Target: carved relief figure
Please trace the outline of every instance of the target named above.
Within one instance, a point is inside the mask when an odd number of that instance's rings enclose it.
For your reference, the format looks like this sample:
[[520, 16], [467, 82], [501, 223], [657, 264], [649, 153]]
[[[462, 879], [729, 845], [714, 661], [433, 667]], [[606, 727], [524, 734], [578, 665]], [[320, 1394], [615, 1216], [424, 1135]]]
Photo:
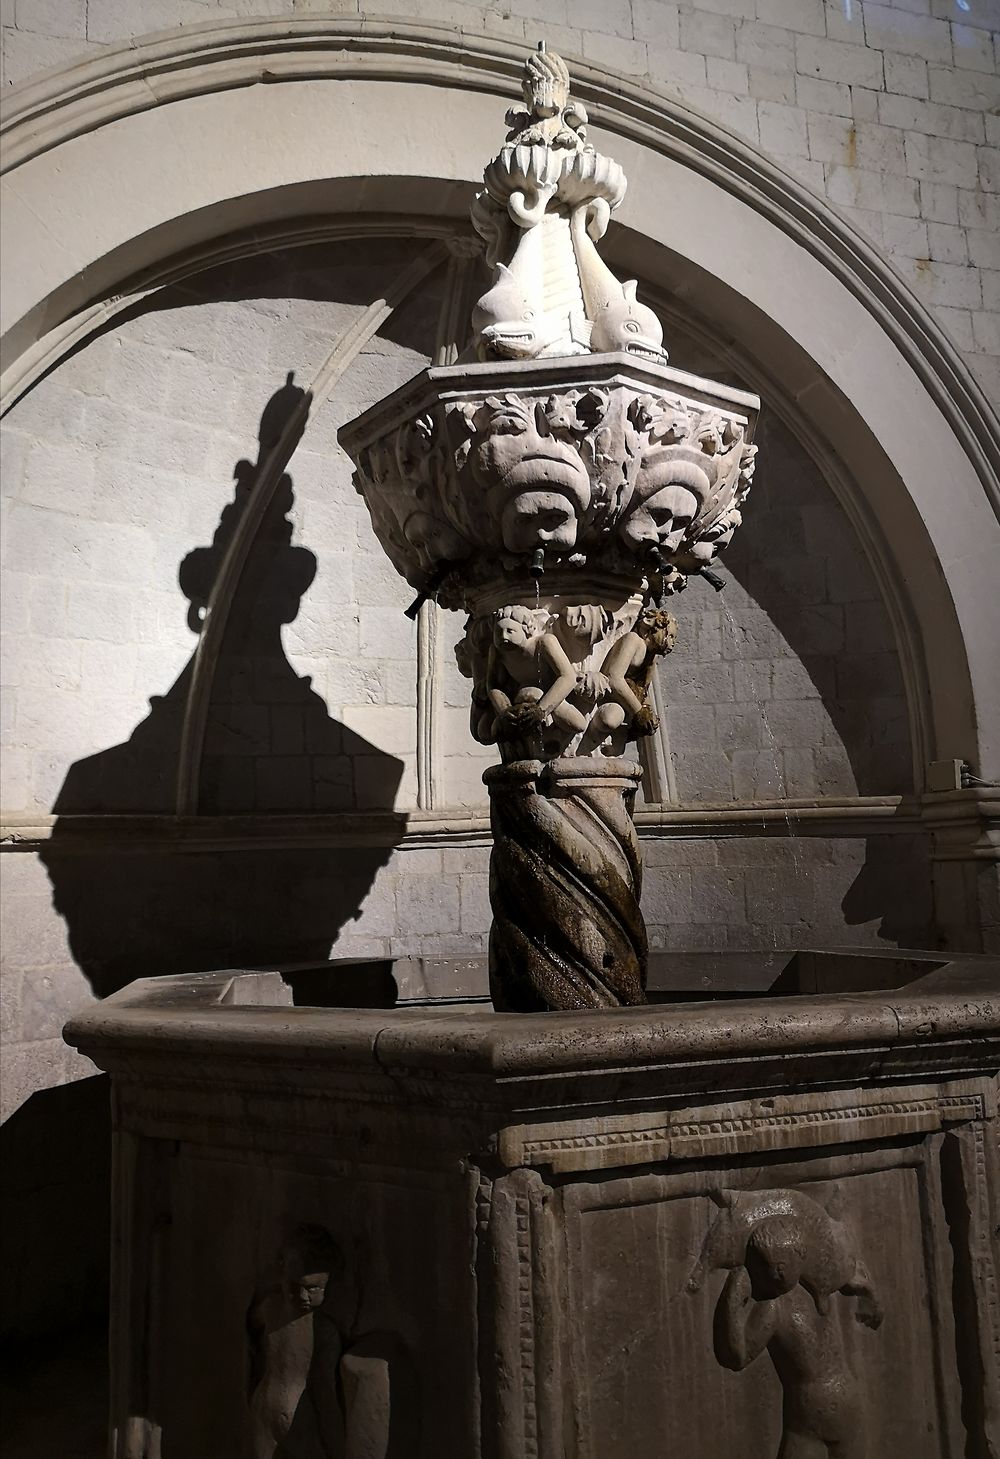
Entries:
[[577, 674], [556, 635], [540, 626], [538, 617], [529, 609], [514, 605], [498, 610], [494, 616], [494, 633], [487, 674], [487, 693], [496, 717], [492, 734], [501, 741], [528, 740], [539, 754], [545, 727], [564, 741], [586, 729], [586, 717], [567, 700], [577, 687]]
[[[594, 711], [588, 730], [580, 744], [579, 754], [589, 754], [606, 740], [611, 739], [616, 753], [620, 753], [626, 739], [654, 734], [659, 727], [659, 720], [648, 698], [657, 658], [671, 651], [676, 641], [678, 623], [670, 613], [649, 605], [641, 613], [633, 629], [612, 644], [602, 665], [601, 674], [605, 682], [603, 701]], [[616, 734], [624, 728], [627, 734]]]
[[280, 1253], [274, 1280], [255, 1298], [248, 1315], [251, 1356], [249, 1406], [251, 1419], [252, 1459], [327, 1459], [336, 1439], [336, 1376], [342, 1349], [339, 1325], [325, 1305], [331, 1280], [338, 1281], [343, 1268], [341, 1253], [324, 1227], [300, 1226]]
[[471, 619], [467, 621], [464, 637], [455, 646], [456, 663], [461, 674], [472, 681], [470, 712], [470, 731], [474, 739], [483, 744], [495, 743], [495, 714], [487, 692], [487, 677], [490, 648], [492, 643], [493, 625], [488, 618]]
[[357, 1307], [341, 1252], [326, 1229], [316, 1224], [297, 1227], [280, 1253], [272, 1278], [265, 1282], [251, 1304], [247, 1320], [250, 1349], [249, 1409], [252, 1459], [393, 1459], [402, 1452], [398, 1441], [405, 1427], [411, 1442], [415, 1431], [412, 1376], [398, 1340], [389, 1334], [373, 1333], [354, 1339], [350, 1334]]
[[854, 1253], [847, 1228], [802, 1192], [778, 1192], [757, 1196], [722, 1195], [723, 1213], [707, 1236], [703, 1251], [688, 1283], [691, 1290], [699, 1289], [710, 1266], [730, 1266], [715, 1312], [715, 1348], [720, 1364], [740, 1372], [767, 1351], [783, 1389], [783, 1431], [777, 1459], [809, 1459], [824, 1452], [833, 1459], [876, 1459], [864, 1444], [862, 1403], [831, 1299], [837, 1293], [857, 1300], [853, 1315], [859, 1323], [877, 1329], [883, 1315], [864, 1268]]

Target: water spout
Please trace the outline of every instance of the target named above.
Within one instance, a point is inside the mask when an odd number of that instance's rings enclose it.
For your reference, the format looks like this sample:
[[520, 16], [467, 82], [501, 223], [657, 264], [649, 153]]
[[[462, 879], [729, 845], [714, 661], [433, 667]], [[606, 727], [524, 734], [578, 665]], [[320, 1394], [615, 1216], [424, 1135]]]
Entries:
[[437, 564], [431, 573], [424, 587], [410, 605], [404, 610], [405, 616], [415, 621], [424, 602], [434, 597], [444, 579], [456, 564], [449, 562], [443, 562]]
[[545, 566], [545, 551], [543, 546], [538, 546], [533, 551], [529, 567], [529, 571], [534, 578], [539, 578], [544, 574]]
[[712, 587], [716, 592], [720, 592], [725, 588], [727, 584], [726, 580], [707, 566], [702, 566], [697, 571]]

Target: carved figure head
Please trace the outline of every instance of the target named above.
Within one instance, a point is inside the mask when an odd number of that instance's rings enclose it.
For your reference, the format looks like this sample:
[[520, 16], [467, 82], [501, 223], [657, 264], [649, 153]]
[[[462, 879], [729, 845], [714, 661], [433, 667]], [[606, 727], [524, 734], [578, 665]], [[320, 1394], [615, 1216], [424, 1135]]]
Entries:
[[493, 641], [498, 648], [507, 647], [517, 648], [525, 646], [535, 637], [539, 630], [536, 615], [529, 609], [519, 605], [509, 605], [496, 611], [493, 617]]
[[751, 1280], [753, 1293], [756, 1298], [765, 1300], [774, 1298], [790, 1291], [799, 1284], [809, 1258], [809, 1241], [801, 1222], [786, 1215], [775, 1215], [764, 1219], [754, 1226], [747, 1240], [746, 1255], [746, 1268]]
[[291, 1304], [303, 1313], [314, 1311], [323, 1304], [331, 1275], [339, 1272], [342, 1266], [341, 1254], [328, 1231], [319, 1225], [305, 1225], [298, 1228], [280, 1255], [284, 1288]]
[[669, 653], [675, 645], [678, 632], [677, 621], [670, 612], [649, 605], [641, 613], [634, 630], [647, 644], [652, 653], [660, 655]]
[[667, 554], [676, 549], [711, 489], [714, 476], [713, 464], [691, 448], [683, 446], [652, 446], [644, 456], [629, 511], [619, 527], [620, 536], [636, 553], [654, 546]]
[[468, 555], [469, 547], [462, 537], [445, 521], [424, 511], [415, 511], [406, 519], [403, 529], [406, 540], [419, 551], [422, 566], [430, 567], [443, 562], [457, 561]]

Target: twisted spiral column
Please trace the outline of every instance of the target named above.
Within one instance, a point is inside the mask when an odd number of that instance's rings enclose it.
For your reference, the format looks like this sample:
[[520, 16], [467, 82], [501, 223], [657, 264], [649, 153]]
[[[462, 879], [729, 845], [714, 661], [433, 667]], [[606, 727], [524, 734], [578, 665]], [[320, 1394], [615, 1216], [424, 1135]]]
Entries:
[[647, 939], [640, 907], [641, 859], [631, 812], [642, 770], [629, 760], [570, 757], [550, 762], [522, 760], [488, 769], [483, 776], [490, 793], [494, 845], [490, 868], [490, 894], [493, 916], [489, 953], [491, 994], [497, 1011], [534, 1011], [625, 1006], [645, 1003]]

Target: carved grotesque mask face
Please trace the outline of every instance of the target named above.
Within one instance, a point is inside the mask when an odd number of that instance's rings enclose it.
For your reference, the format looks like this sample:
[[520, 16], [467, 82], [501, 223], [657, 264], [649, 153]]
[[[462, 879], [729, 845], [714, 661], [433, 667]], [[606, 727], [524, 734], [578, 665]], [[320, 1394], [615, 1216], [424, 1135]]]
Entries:
[[645, 545], [655, 546], [666, 552], [673, 551], [679, 544], [698, 509], [699, 503], [695, 494], [680, 484], [670, 484], [655, 492], [631, 511], [621, 529], [623, 537], [635, 549], [640, 549]]
[[592, 645], [605, 635], [605, 614], [599, 605], [585, 604], [568, 606], [563, 612], [563, 621], [568, 632], [572, 637], [582, 642]]
[[538, 546], [548, 546], [557, 550], [571, 549], [575, 545], [578, 525], [574, 505], [559, 492], [539, 490], [520, 494], [512, 499], [503, 510], [502, 533], [505, 546], [512, 552], [528, 551]]

